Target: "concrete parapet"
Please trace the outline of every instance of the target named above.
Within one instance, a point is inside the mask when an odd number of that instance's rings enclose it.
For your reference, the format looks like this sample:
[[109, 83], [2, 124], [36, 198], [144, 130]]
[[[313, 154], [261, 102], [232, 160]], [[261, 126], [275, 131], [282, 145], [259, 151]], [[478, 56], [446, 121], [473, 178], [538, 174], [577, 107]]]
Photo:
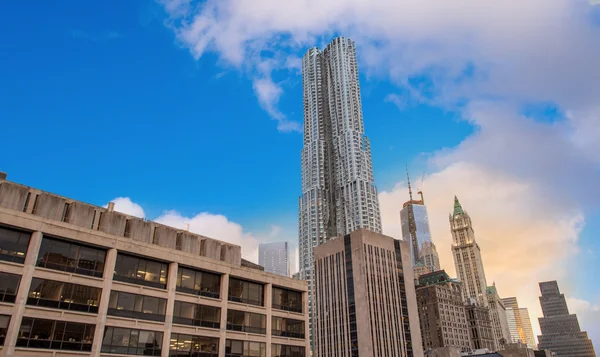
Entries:
[[133, 240], [137, 241], [141, 241], [147, 243], [152, 243], [152, 223], [139, 218], [132, 217], [127, 219], [126, 223], [124, 236]]
[[154, 234], [153, 243], [166, 248], [174, 249], [176, 248], [176, 244], [177, 230], [173, 228], [166, 226], [158, 225], [155, 227]]
[[98, 230], [102, 231], [106, 233], [122, 237], [124, 236], [127, 218], [125, 215], [115, 212], [103, 211], [100, 215], [100, 219], [99, 223]]
[[29, 191], [28, 187], [27, 187], [4, 181], [5, 182], [0, 183], [0, 206], [6, 208], [20, 211], [24, 211]]
[[95, 207], [84, 203], [78, 202], [66, 203], [69, 205], [65, 217], [65, 222], [79, 226], [79, 227], [91, 229], [93, 224], [96, 212]]
[[46, 193], [41, 193], [36, 197], [36, 201], [33, 214], [41, 217], [50, 219], [55, 220], [62, 221], [64, 216], [65, 210], [66, 199], [53, 195]]

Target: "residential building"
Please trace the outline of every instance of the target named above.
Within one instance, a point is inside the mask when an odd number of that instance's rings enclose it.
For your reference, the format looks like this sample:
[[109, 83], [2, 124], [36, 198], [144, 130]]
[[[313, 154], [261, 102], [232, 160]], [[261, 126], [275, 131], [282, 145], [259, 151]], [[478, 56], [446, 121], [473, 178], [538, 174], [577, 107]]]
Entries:
[[239, 246], [227, 243], [114, 211], [114, 203], [102, 208], [8, 181], [0, 174], [0, 278], [3, 288], [0, 294], [1, 356], [13, 357], [26, 356], [69, 356], [73, 357], [127, 355], [224, 357], [229, 356], [306, 356], [308, 347], [308, 287], [306, 282], [272, 274], [244, 265]]
[[442, 270], [419, 276], [416, 291], [420, 325], [424, 350], [434, 350], [445, 347], [451, 347], [463, 352], [471, 351], [470, 333], [463, 301], [461, 283], [457, 280], [451, 278]]
[[487, 284], [480, 248], [476, 241], [471, 219], [467, 212], [464, 211], [456, 196], [454, 197], [454, 213], [449, 216], [453, 241], [452, 247], [452, 251], [459, 280], [463, 283], [463, 295], [466, 300], [470, 298], [474, 299], [480, 306], [488, 306], [488, 301], [486, 292]]
[[504, 346], [511, 342], [508, 320], [505, 307], [498, 293], [494, 282], [492, 286], [487, 287], [487, 296], [494, 332], [497, 349], [504, 350]]
[[493, 328], [489, 307], [484, 306], [480, 306], [476, 300], [471, 297], [465, 306], [467, 319], [467, 323], [469, 327], [471, 344], [472, 350], [487, 349], [491, 351], [495, 351], [497, 350]]
[[315, 346], [314, 355], [321, 357], [388, 357], [392, 356], [405, 357], [422, 357], [423, 353], [416, 298], [411, 266], [409, 243], [364, 229], [360, 229], [349, 234], [331, 240], [315, 248], [315, 302], [316, 310], [315, 327]]
[[437, 252], [436, 247], [433, 242], [424, 242], [421, 247], [420, 254], [420, 260], [431, 272], [440, 270], [440, 265], [439, 256]]
[[259, 265], [263, 266], [265, 271], [276, 274], [285, 276], [289, 276], [289, 251], [287, 242], [273, 242], [271, 243], [263, 243], [259, 244]]
[[302, 69], [304, 100], [304, 115], [303, 148], [301, 153], [302, 177], [302, 194], [299, 198], [299, 264], [300, 278], [309, 282], [309, 311], [312, 315], [313, 248], [337, 236], [342, 236], [361, 228], [381, 233], [381, 220], [377, 192], [374, 181], [370, 144], [364, 129], [355, 43], [349, 39], [338, 36], [323, 50], [312, 48], [302, 57]]
[[509, 324], [509, 329], [511, 336], [511, 342], [514, 343], [520, 342], [528, 345], [532, 349], [536, 348], [536, 345], [529, 315], [528, 309], [519, 307], [516, 297], [510, 297], [501, 299], [506, 309], [507, 315], [507, 320]]
[[542, 294], [540, 301], [543, 313], [543, 317], [538, 318], [542, 335], [538, 336], [540, 349], [548, 349], [555, 353], [557, 357], [594, 357], [596, 356], [592, 342], [588, 337], [587, 332], [581, 331], [576, 313], [570, 315], [566, 302], [565, 296], [560, 291], [556, 281], [539, 282], [540, 289]]
[[[402, 239], [410, 243], [411, 255], [411, 263], [414, 267], [421, 259], [421, 251], [425, 242], [431, 243], [431, 236], [426, 206], [425, 206], [422, 192], [417, 192], [421, 195], [421, 200], [414, 200], [412, 194], [412, 190], [409, 177], [407, 171], [407, 181], [409, 193], [409, 201], [405, 202], [400, 213], [402, 235]], [[430, 264], [424, 264], [430, 267], [430, 271], [439, 271], [439, 258], [436, 260], [430, 261]], [[437, 253], [434, 246], [434, 250], [437, 258]], [[435, 265], [437, 261], [437, 266]]]

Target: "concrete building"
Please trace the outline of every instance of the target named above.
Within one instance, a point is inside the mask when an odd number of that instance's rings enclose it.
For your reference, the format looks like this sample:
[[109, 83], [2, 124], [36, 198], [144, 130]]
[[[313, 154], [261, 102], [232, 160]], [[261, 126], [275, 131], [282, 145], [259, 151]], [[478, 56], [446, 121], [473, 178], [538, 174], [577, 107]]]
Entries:
[[481, 306], [488, 306], [488, 301], [486, 291], [487, 287], [487, 283], [480, 249], [475, 239], [475, 236], [470, 217], [463, 209], [455, 195], [453, 213], [449, 217], [453, 242], [452, 247], [452, 251], [459, 280], [463, 283], [463, 296], [467, 299], [472, 298]]
[[422, 357], [423, 353], [416, 298], [410, 261], [409, 243], [363, 229], [334, 239], [315, 248], [315, 301], [316, 305], [315, 334], [315, 355], [321, 357], [392, 357]]
[[483, 349], [487, 349], [491, 351], [496, 351], [497, 349], [489, 307], [480, 306], [472, 297], [465, 306], [466, 313], [470, 334], [471, 346], [473, 350]]
[[[371, 154], [369, 139], [365, 137], [355, 43], [347, 38], [337, 37], [322, 51], [316, 47], [311, 49], [302, 57], [302, 68], [304, 99], [304, 145], [301, 153], [302, 175], [302, 194], [299, 199], [299, 264], [300, 278], [309, 282], [309, 292], [312, 292], [313, 272], [313, 248], [335, 237], [344, 235], [360, 228], [364, 228], [374, 232], [381, 232], [381, 220], [377, 192], [374, 182]], [[312, 311], [312, 301], [309, 295], [309, 305]]]
[[463, 352], [471, 351], [470, 333], [465, 308], [462, 297], [462, 290], [460, 282], [449, 277], [443, 270], [427, 274], [419, 277], [416, 291], [420, 325], [424, 350], [428, 351], [446, 347], [451, 347]]
[[534, 336], [529, 315], [527, 308], [519, 307], [516, 297], [501, 298], [506, 309], [507, 315], [507, 319], [511, 336], [511, 342], [516, 343], [520, 342], [528, 345], [530, 349], [535, 349], [537, 346], [535, 342]]
[[276, 274], [286, 276], [290, 276], [289, 267], [289, 251], [287, 242], [275, 242], [271, 243], [263, 243], [259, 244], [259, 265], [263, 266], [265, 271]]
[[592, 342], [588, 337], [587, 332], [581, 330], [578, 322], [577, 315], [569, 313], [564, 294], [561, 294], [558, 285], [556, 281], [540, 282], [539, 284], [542, 295], [540, 301], [543, 313], [543, 317], [539, 318], [539, 322], [542, 335], [538, 336], [540, 349], [548, 349], [555, 353], [557, 357], [594, 357], [596, 356]]
[[431, 242], [424, 242], [421, 247], [420, 254], [420, 260], [431, 272], [440, 270], [440, 265], [439, 256], [436, 249], [435, 245]]
[[506, 310], [506, 309], [497, 291], [495, 284], [494, 284], [486, 289], [488, 304], [490, 310], [496, 343], [497, 348], [501, 350], [504, 349], [504, 346], [511, 342], [511, 338]]
[[0, 280], [3, 288], [0, 294], [1, 356], [62, 357], [145, 355], [158, 356], [199, 356], [214, 357], [237, 356], [306, 356], [308, 345], [307, 283], [244, 266], [238, 246], [113, 211], [114, 203], [105, 208], [94, 206], [8, 181], [0, 175]]

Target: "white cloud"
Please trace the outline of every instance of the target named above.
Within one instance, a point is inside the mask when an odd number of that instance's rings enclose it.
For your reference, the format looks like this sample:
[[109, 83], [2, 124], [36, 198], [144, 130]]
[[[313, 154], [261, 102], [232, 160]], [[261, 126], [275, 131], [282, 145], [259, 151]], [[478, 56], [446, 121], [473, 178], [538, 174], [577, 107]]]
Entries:
[[600, 305], [597, 304], [593, 304], [588, 301], [574, 298], [567, 298], [567, 304], [570, 310], [570, 313], [575, 313], [579, 315], [583, 315], [592, 312], [600, 312]]
[[[145, 213], [143, 209], [139, 204], [132, 202], [129, 197], [118, 197], [111, 200], [115, 205], [114, 210], [129, 215], [137, 217], [143, 218], [145, 217]], [[108, 207], [108, 203], [104, 207]]]

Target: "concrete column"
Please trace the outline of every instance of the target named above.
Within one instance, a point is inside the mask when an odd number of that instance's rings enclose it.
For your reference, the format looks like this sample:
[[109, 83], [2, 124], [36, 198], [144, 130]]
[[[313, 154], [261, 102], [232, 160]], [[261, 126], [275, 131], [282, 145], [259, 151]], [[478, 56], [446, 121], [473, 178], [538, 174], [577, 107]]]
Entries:
[[26, 303], [31, 284], [31, 280], [33, 276], [38, 255], [42, 240], [42, 232], [37, 231], [32, 233], [25, 258], [23, 274], [21, 278], [17, 295], [5, 340], [4, 348], [0, 352], [0, 356], [5, 357], [10, 357], [14, 355], [16, 342], [21, 324], [23, 315], [25, 311]]
[[167, 285], [168, 297], [165, 320], [165, 325], [163, 333], [163, 337], [161, 353], [161, 357], [168, 357], [169, 355], [171, 333], [172, 331], [172, 324], [176, 291], [176, 286], [178, 270], [178, 263], [174, 262], [169, 264], [168, 272]]
[[117, 249], [113, 248], [106, 252], [103, 275], [103, 283], [101, 296], [98, 308], [98, 314], [95, 321], [95, 327], [94, 340], [93, 340], [91, 356], [94, 357], [99, 356], [102, 344], [106, 322], [108, 305], [109, 305], [110, 293], [112, 289], [112, 280], [115, 268], [117, 256]]
[[267, 309], [266, 316], [266, 356], [271, 356], [271, 343], [272, 321], [272, 284], [264, 284], [264, 305]]
[[221, 277], [221, 288], [220, 292], [221, 304], [220, 329], [219, 352], [218, 357], [225, 357], [225, 350], [226, 338], [228, 298], [229, 284], [229, 274], [223, 274]]

